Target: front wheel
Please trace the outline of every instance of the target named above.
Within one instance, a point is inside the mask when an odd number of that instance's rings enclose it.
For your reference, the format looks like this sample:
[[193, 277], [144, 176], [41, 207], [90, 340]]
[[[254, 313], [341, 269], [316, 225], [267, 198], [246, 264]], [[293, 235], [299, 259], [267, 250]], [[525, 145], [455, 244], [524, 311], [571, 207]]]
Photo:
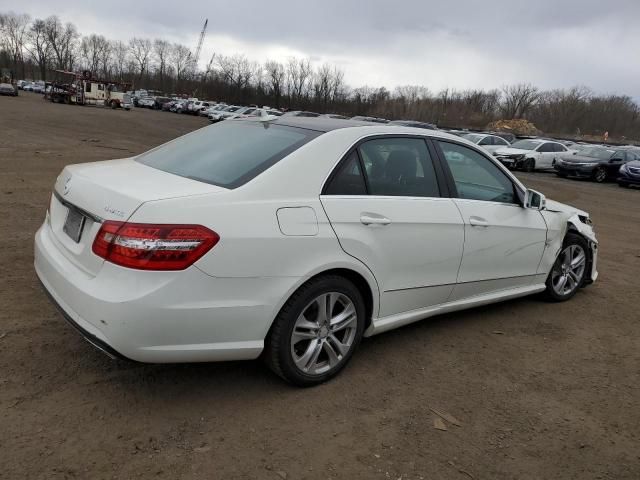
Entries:
[[588, 245], [584, 238], [574, 233], [568, 233], [564, 240], [561, 252], [555, 262], [547, 279], [545, 294], [548, 299], [554, 301], [565, 301], [571, 298], [584, 283], [587, 271], [587, 259]]
[[534, 172], [535, 168], [535, 160], [530, 158], [531, 159], [526, 159], [523, 164], [523, 170], [526, 172]]
[[266, 362], [274, 372], [292, 384], [305, 387], [316, 385], [326, 381], [337, 374], [346, 364], [357, 347], [363, 335], [365, 320], [365, 308], [362, 294], [350, 281], [340, 276], [326, 275], [317, 278], [302, 286], [286, 303], [275, 320], [266, 343], [264, 355]]

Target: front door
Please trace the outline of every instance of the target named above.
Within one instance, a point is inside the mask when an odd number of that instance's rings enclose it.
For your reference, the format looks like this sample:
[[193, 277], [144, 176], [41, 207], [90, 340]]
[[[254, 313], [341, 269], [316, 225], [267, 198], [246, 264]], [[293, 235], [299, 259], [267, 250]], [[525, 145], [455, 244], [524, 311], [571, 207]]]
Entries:
[[455, 203], [461, 214], [465, 225], [464, 252], [457, 280], [458, 285], [451, 299], [455, 300], [489, 292], [528, 285], [533, 281], [545, 247], [547, 228], [543, 217], [539, 211], [521, 207], [516, 186], [505, 172], [491, 160], [475, 150], [453, 142], [439, 141], [440, 150], [455, 186]]
[[344, 251], [359, 260], [371, 270], [377, 281], [381, 292], [379, 317], [383, 317], [445, 302], [453, 291], [463, 250], [464, 223], [453, 199], [440, 197], [440, 188], [431, 156], [424, 138], [384, 137], [366, 141], [352, 151], [338, 167], [325, 187], [321, 200], [333, 228]]

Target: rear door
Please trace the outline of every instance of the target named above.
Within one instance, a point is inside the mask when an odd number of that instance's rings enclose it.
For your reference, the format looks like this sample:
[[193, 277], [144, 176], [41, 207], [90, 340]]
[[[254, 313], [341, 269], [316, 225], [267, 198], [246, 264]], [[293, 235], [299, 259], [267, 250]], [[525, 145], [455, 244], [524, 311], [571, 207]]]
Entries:
[[383, 317], [445, 302], [453, 290], [463, 249], [464, 227], [461, 215], [452, 200], [446, 197], [446, 188], [439, 164], [434, 161], [435, 155], [424, 138], [384, 136], [367, 140], [352, 150], [338, 166], [325, 186], [321, 201], [342, 248], [369, 268], [377, 279], [381, 293], [379, 316]]
[[546, 223], [539, 211], [523, 208], [520, 203], [518, 188], [499, 166], [479, 152], [466, 146], [454, 142], [437, 141], [438, 148], [451, 183], [450, 189], [464, 221], [465, 235], [464, 252], [457, 280], [458, 284], [451, 299], [457, 299], [530, 284], [536, 274], [545, 246], [547, 231]]

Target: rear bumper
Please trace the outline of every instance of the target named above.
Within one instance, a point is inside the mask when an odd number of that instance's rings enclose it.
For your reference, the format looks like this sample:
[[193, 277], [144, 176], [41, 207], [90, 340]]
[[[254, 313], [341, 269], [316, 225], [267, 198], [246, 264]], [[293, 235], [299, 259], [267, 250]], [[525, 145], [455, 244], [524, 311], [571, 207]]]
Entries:
[[34, 256], [35, 271], [46, 291], [68, 320], [86, 339], [109, 355], [148, 363], [167, 363], [253, 359], [259, 356], [264, 346], [264, 341], [281, 300], [298, 279], [290, 277], [246, 278], [223, 278], [211, 277], [194, 266], [179, 272], [149, 272], [127, 269], [105, 262], [96, 276], [92, 277], [74, 265], [59, 250], [51, 237], [52, 232], [46, 221], [36, 234]]

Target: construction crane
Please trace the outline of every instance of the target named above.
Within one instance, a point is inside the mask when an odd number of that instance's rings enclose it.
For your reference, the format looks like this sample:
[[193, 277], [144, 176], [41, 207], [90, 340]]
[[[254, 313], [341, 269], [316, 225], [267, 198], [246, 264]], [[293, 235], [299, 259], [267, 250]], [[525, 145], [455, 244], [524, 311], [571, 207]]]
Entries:
[[214, 52], [211, 57], [211, 58], [203, 75], [202, 79], [202, 83], [204, 83], [205, 82], [207, 77], [212, 70], [213, 60], [214, 62], [215, 56], [215, 52]]
[[208, 19], [205, 19], [204, 25], [200, 34], [198, 43], [196, 48], [195, 53], [191, 59], [192, 63], [193, 72], [195, 73], [197, 69], [199, 59], [207, 28], [208, 23]]

